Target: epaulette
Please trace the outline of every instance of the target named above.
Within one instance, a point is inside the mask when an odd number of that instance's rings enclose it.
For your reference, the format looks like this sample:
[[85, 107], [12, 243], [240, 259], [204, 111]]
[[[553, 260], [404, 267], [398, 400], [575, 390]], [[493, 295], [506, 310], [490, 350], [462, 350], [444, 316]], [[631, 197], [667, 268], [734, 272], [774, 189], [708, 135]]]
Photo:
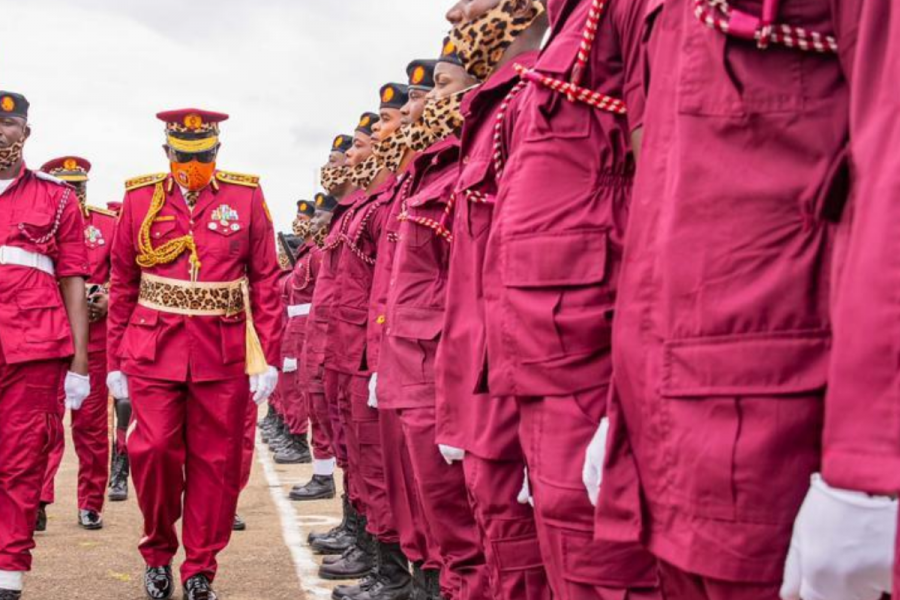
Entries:
[[166, 173], [158, 173], [134, 178], [126, 181], [125, 184], [126, 191], [130, 191], [151, 185], [154, 185], [164, 180], [169, 175]]
[[44, 171], [34, 171], [35, 176], [42, 180], [54, 183], [58, 185], [66, 186], [70, 184], [58, 178], [43, 172]]
[[224, 171], [217, 171], [216, 176], [217, 180], [226, 183], [253, 188], [258, 188], [260, 179], [258, 176], [242, 174]]
[[88, 205], [85, 209], [89, 212], [93, 212], [114, 218], [118, 218], [118, 213], [114, 211], [98, 207]]

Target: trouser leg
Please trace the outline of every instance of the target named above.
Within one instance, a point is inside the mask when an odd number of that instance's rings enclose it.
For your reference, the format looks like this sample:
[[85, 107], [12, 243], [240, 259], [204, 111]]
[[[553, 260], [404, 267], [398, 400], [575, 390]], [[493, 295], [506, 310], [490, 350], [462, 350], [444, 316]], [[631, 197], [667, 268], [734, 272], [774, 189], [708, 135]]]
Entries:
[[0, 455], [0, 552], [0, 571], [30, 571], [32, 563], [31, 551], [35, 546], [34, 531], [41, 490], [47, 466], [50, 449], [63, 433], [58, 414], [58, 397], [66, 368], [65, 362], [56, 360], [12, 365], [0, 365]]
[[246, 417], [244, 424], [244, 430], [242, 441], [241, 477], [240, 488], [242, 491], [249, 483], [252, 471], [255, 444], [257, 420], [258, 413], [256, 404], [251, 401], [247, 403]]
[[761, 584], [729, 582], [707, 578], [686, 572], [670, 564], [660, 561], [659, 572], [662, 591], [666, 600], [779, 600], [780, 584]]
[[89, 362], [91, 393], [78, 411], [71, 411], [73, 443], [78, 460], [78, 505], [80, 509], [102, 512], [105, 498], [105, 487], [109, 476], [108, 409], [108, 392], [106, 384], [106, 352], [97, 352], [90, 355]]
[[190, 394], [186, 412], [186, 449], [183, 535], [186, 559], [181, 568], [182, 582], [199, 573], [214, 580], [217, 569], [217, 554], [229, 544], [243, 476], [241, 467], [246, 439], [250, 399], [249, 385], [246, 376], [219, 381], [189, 384]]
[[[54, 437], [52, 441], [52, 445], [49, 449], [48, 459], [46, 469], [43, 478], [43, 482], [40, 500], [41, 504], [53, 504], [55, 501], [55, 478], [59, 470], [64, 455], [65, 447], [65, 434]], [[61, 428], [65, 417], [65, 408], [64, 383], [60, 381], [54, 412]]]

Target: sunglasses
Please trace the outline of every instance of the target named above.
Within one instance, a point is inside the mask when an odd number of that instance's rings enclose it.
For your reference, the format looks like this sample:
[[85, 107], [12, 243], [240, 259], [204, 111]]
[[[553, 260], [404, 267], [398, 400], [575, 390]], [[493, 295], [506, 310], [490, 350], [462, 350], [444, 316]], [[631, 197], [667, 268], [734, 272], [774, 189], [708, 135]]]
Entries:
[[215, 148], [204, 152], [196, 153], [181, 152], [170, 148], [169, 150], [177, 163], [188, 163], [194, 161], [206, 164], [214, 162], [216, 160], [218, 148]]

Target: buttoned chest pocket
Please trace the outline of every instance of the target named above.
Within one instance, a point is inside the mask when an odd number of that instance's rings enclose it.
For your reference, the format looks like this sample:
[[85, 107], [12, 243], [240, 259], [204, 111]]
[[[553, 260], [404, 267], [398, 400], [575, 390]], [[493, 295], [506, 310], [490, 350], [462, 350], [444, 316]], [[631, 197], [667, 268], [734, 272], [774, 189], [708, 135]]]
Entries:
[[156, 247], [179, 236], [179, 231], [175, 230], [177, 225], [174, 218], [158, 218], [151, 223], [149, 230], [150, 239], [154, 246]]
[[436, 198], [417, 202], [416, 206], [411, 206], [408, 211], [409, 226], [401, 230], [405, 243], [411, 247], [422, 248], [437, 241], [443, 241], [437, 232], [449, 224], [445, 223], [447, 217], [445, 205]]
[[210, 234], [205, 236], [214, 252], [231, 257], [237, 257], [243, 255], [247, 242], [249, 227], [246, 223], [239, 219], [232, 220], [224, 219], [216, 219], [215, 215], [206, 223], [206, 229]]
[[483, 160], [464, 168], [460, 178], [456, 194], [455, 224], [454, 229], [465, 231], [471, 237], [477, 239], [485, 235], [490, 228], [496, 196], [493, 191], [496, 185], [491, 160]]
[[42, 247], [46, 247], [51, 242], [54, 222], [54, 215], [49, 213], [39, 212], [29, 212], [21, 215], [13, 224], [14, 232], [12, 238], [20, 240], [27, 245]]

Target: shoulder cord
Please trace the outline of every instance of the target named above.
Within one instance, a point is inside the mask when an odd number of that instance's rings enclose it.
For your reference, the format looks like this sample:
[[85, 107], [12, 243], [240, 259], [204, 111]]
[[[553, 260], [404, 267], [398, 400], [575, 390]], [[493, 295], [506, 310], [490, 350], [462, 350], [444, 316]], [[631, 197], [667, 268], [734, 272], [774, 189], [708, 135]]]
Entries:
[[[407, 202], [410, 190], [406, 190], [401, 207], [401, 211], [396, 220], [402, 222], [407, 221], [433, 230], [436, 235], [448, 243], [452, 242], [452, 233], [446, 228], [444, 223], [433, 219], [409, 214]], [[444, 213], [444, 219], [452, 210], [452, 203], [455, 196], [451, 196], [451, 200], [445, 208]]]
[[[345, 242], [350, 250], [364, 263], [371, 266], [375, 265], [376, 261], [376, 256], [369, 256], [360, 249], [358, 244], [361, 237], [375, 213], [377, 209], [391, 202], [386, 196], [382, 196], [377, 200], [366, 207], [366, 211], [352, 239], [348, 236], [346, 231], [342, 233]], [[405, 179], [402, 184], [401, 193], [401, 197], [406, 194], [411, 183], [411, 179], [408, 174], [404, 174]]]
[[694, 0], [694, 13], [697, 19], [710, 28], [725, 34], [756, 41], [758, 48], [764, 50], [771, 44], [777, 44], [802, 51], [834, 54], [838, 52], [836, 37], [796, 26], [772, 23], [777, 12], [778, 0], [765, 0], [762, 18], [752, 16], [732, 8], [726, 0]]
[[201, 265], [195, 241], [191, 234], [168, 241], [158, 248], [153, 248], [150, 229], [155, 219], [165, 204], [165, 193], [162, 182], [156, 184], [150, 208], [142, 223], [139, 233], [138, 246], [139, 254], [136, 260], [137, 264], [144, 268], [151, 268], [160, 265], [172, 263], [186, 250], [190, 250], [190, 273], [191, 281], [196, 282]]
[[64, 210], [68, 203], [70, 194], [72, 190], [66, 187], [54, 217], [54, 222], [49, 232], [39, 238], [33, 238], [27, 230], [24, 223], [19, 223], [18, 228], [24, 237], [34, 244], [39, 245], [46, 244], [55, 236], [59, 229]]

